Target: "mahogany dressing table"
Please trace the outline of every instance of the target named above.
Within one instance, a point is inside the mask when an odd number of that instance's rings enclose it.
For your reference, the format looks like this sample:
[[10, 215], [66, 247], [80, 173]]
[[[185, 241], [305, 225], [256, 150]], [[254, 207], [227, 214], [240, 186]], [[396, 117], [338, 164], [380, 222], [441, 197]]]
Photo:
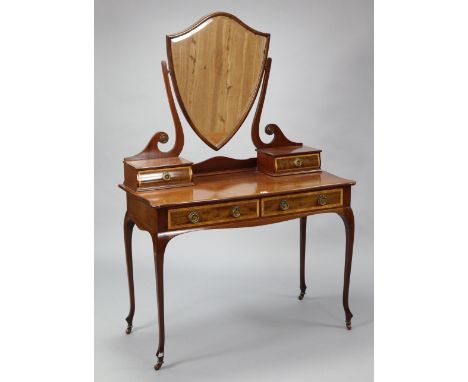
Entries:
[[[352, 314], [348, 305], [348, 298], [354, 235], [354, 218], [351, 206], [351, 187], [356, 182], [341, 178], [321, 170], [321, 151], [289, 140], [277, 125], [271, 123], [265, 127], [266, 134], [274, 136], [269, 143], [264, 143], [259, 136], [260, 119], [265, 98], [272, 59], [268, 57], [270, 35], [253, 29], [231, 14], [219, 12], [206, 16], [187, 29], [166, 37], [168, 62], [162, 61], [162, 72], [175, 130], [174, 144], [164, 152], [159, 146], [168, 143], [170, 137], [164, 132], [157, 132], [142, 152], [124, 160], [124, 183], [119, 186], [126, 192], [127, 210], [124, 220], [124, 236], [130, 298], [130, 311], [127, 317], [127, 334], [131, 334], [135, 309], [132, 251], [131, 239], [134, 225], [150, 233], [153, 244], [156, 280], [159, 334], [156, 371], [163, 365], [165, 339], [164, 316], [163, 265], [166, 246], [177, 235], [197, 230], [256, 226], [296, 219], [300, 221], [300, 301], [304, 298], [306, 287], [304, 271], [305, 266], [306, 224], [308, 215], [323, 213], [336, 213], [343, 219], [346, 235], [343, 300], [346, 327], [350, 330]], [[241, 160], [224, 157], [215, 157], [196, 164], [179, 157], [184, 145], [184, 134], [173, 97], [173, 90], [186, 120], [201, 139], [214, 150], [219, 150], [233, 137], [243, 123], [260, 91], [251, 131], [252, 140], [257, 152], [256, 157]]]

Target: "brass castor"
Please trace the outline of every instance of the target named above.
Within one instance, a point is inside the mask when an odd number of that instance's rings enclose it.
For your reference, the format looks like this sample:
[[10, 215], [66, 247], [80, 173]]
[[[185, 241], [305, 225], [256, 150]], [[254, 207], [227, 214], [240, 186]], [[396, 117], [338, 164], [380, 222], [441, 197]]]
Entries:
[[125, 334], [130, 334], [132, 331], [132, 325], [128, 325], [128, 326], [125, 332], [127, 333]]
[[303, 300], [305, 294], [305, 290], [303, 293], [302, 291], [298, 297], [299, 300]]
[[349, 331], [350, 330], [352, 329], [351, 322], [352, 321], [346, 321], [346, 327]]
[[158, 370], [162, 367], [164, 355], [164, 353], [158, 350], [158, 353], [156, 355], [157, 359], [157, 363], [154, 365], [154, 369], [157, 370]]

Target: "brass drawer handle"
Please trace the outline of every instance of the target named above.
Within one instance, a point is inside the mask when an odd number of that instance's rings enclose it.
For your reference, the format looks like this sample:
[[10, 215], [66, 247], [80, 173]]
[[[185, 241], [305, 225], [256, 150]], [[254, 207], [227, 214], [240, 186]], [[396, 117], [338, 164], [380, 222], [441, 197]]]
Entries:
[[168, 171], [164, 171], [162, 174], [162, 179], [165, 181], [169, 181], [171, 178], [171, 176], [169, 172]]
[[299, 158], [296, 158], [294, 161], [294, 165], [297, 167], [301, 167], [303, 165], [303, 161]]
[[194, 224], [198, 223], [200, 219], [200, 216], [198, 212], [197, 211], [193, 211], [189, 213], [188, 218], [189, 221]]
[[287, 200], [283, 199], [284, 200], [281, 200], [279, 204], [280, 210], [285, 211], [289, 209], [289, 204]]
[[239, 206], [234, 206], [231, 210], [231, 214], [234, 218], [238, 218], [241, 215], [240, 208]]
[[323, 206], [327, 204], [327, 195], [323, 194], [320, 194], [318, 197], [317, 201], [318, 205]]

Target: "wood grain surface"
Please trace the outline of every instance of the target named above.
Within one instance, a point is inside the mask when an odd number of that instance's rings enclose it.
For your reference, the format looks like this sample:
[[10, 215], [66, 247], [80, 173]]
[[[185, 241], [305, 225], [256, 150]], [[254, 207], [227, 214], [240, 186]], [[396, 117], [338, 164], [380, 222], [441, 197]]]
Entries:
[[187, 185], [191, 183], [192, 175], [192, 170], [190, 166], [186, 166], [182, 167], [176, 167], [174, 168], [170, 167], [162, 169], [158, 169], [150, 170], [139, 171], [137, 178], [138, 186], [138, 190], [142, 190], [152, 188], [167, 187], [179, 184]]
[[[312, 192], [278, 196], [262, 199], [261, 204], [261, 215], [266, 216], [281, 215], [316, 210], [334, 208], [339, 207], [343, 205], [343, 189], [333, 189], [331, 190], [325, 190]], [[325, 205], [318, 205], [318, 199], [320, 195], [326, 195], [327, 201]], [[280, 210], [280, 202], [284, 200], [288, 202], [289, 208], [286, 210]]]
[[[209, 205], [186, 208], [169, 209], [168, 214], [168, 229], [176, 229], [201, 226], [227, 222], [236, 222], [248, 219], [257, 218], [259, 215], [259, 204], [258, 200], [250, 200], [244, 201]], [[199, 221], [196, 223], [190, 223], [188, 216], [192, 212], [197, 212], [199, 215]], [[235, 218], [232, 214], [232, 209], [237, 206], [240, 210], [240, 216]]]
[[217, 150], [223, 146], [235, 134], [250, 110], [259, 88], [268, 51], [269, 35], [249, 28], [229, 15], [217, 15], [178, 34], [168, 36], [168, 58], [175, 91], [187, 120], [195, 131], [208, 145]]
[[[320, 154], [316, 154], [302, 155], [293, 156], [279, 157], [275, 159], [275, 167], [277, 172], [282, 172], [301, 169], [316, 169], [320, 168]], [[296, 160], [300, 160], [301, 164], [299, 167], [295, 163]]]
[[194, 185], [180, 188], [143, 192], [135, 192], [127, 187], [120, 185], [124, 190], [153, 207], [174, 206], [186, 204], [221, 201], [228, 201], [232, 199], [245, 199], [258, 196], [264, 197], [279, 194], [312, 191], [343, 186], [348, 186], [356, 184], [353, 180], [344, 179], [324, 171], [278, 177], [272, 177], [254, 169], [249, 171], [209, 175], [193, 176]]

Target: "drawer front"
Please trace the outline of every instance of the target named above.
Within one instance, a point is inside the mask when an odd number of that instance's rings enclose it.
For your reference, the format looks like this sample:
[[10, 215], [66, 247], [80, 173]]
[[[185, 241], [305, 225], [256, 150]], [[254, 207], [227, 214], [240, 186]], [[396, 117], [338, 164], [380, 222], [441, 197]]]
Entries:
[[320, 163], [320, 153], [315, 153], [313, 154], [302, 155], [281, 157], [275, 158], [275, 171], [279, 173], [289, 171], [296, 171], [304, 169], [310, 170], [311, 169], [319, 169], [321, 164]]
[[179, 208], [169, 209], [168, 214], [168, 230], [217, 224], [221, 223], [241, 221], [259, 217], [259, 200], [250, 200], [248, 201], [243, 201], [197, 206], [186, 208]]
[[137, 177], [138, 189], [140, 190], [170, 186], [180, 183], [184, 183], [191, 182], [192, 174], [192, 170], [190, 166], [180, 167], [168, 168], [149, 170], [139, 171]]
[[261, 204], [261, 208], [262, 216], [271, 216], [303, 212], [324, 209], [339, 207], [343, 205], [343, 189], [332, 189], [330, 190], [326, 190], [295, 194], [271, 197], [262, 199]]

